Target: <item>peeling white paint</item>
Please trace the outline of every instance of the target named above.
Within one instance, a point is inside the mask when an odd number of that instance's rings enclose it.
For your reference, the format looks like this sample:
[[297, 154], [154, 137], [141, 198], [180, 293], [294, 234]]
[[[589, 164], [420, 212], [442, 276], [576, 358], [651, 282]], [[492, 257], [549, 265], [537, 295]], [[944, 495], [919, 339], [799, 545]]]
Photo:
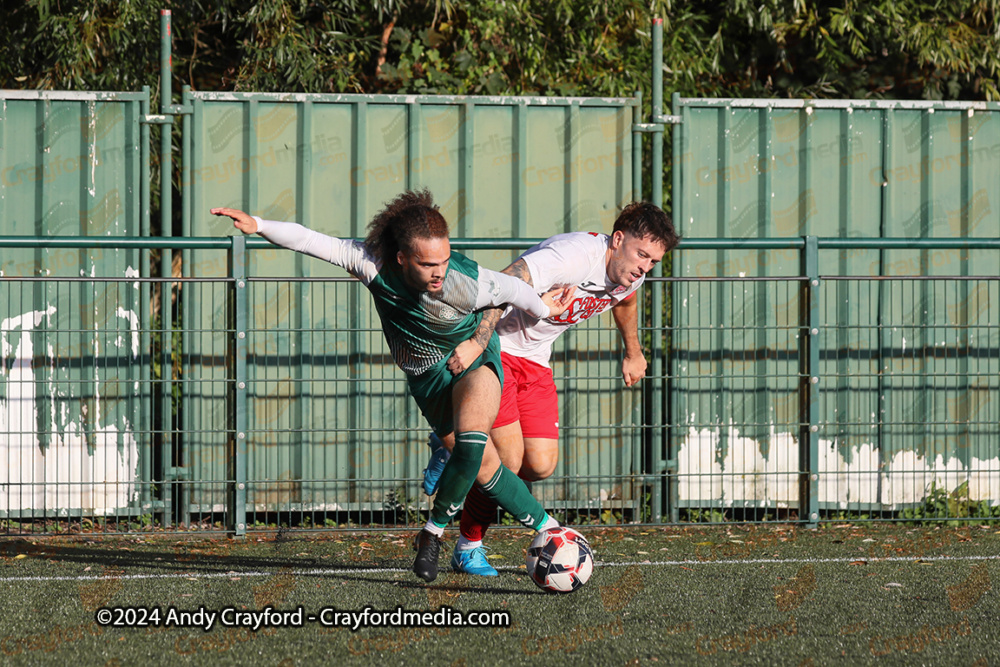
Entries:
[[[41, 414], [35, 396], [39, 394], [33, 361], [34, 357], [32, 333], [44, 319], [51, 320], [57, 309], [50, 305], [45, 311], [31, 311], [3, 320], [0, 326], [0, 381], [5, 384], [0, 412], [0, 510], [82, 509], [93, 514], [113, 513], [137, 498], [138, 444], [127, 418], [119, 417], [116, 423], [102, 424], [101, 381], [95, 370], [94, 415], [87, 415], [87, 403], [82, 404], [80, 415], [70, 415], [70, 402], [56, 391], [54, 357], [49, 345], [50, 372], [47, 392], [48, 414]], [[44, 450], [39, 437], [39, 425], [48, 422], [45, 430], [50, 434]], [[84, 421], [90, 421], [92, 451], [88, 446]], [[138, 352], [136, 320], [133, 339], [134, 355]], [[125, 444], [119, 452], [119, 439]]]
[[[912, 451], [897, 451], [889, 461], [880, 462], [878, 449], [872, 444], [865, 443], [853, 448], [846, 458], [835, 441], [819, 439], [819, 502], [834, 505], [845, 510], [861, 504], [877, 504], [889, 511], [922, 502], [932, 484], [949, 492], [968, 482], [968, 499], [998, 501], [997, 492], [1000, 487], [1000, 457], [989, 459], [971, 458], [968, 468], [954, 456], [946, 462], [941, 455], [929, 460]], [[721, 441], [721, 429], [699, 429], [691, 427], [678, 452], [679, 492], [681, 504], [708, 501], [726, 507], [789, 507], [798, 505], [799, 442], [789, 433], [776, 433], [772, 425], [767, 440], [769, 448], [767, 459], [761, 454], [761, 442], [740, 434], [740, 430], [731, 424], [725, 428], [727, 451], [722, 461], [716, 460]]]
[[139, 349], [139, 323], [138, 316], [134, 311], [125, 309], [119, 306], [116, 313], [119, 318], [126, 319], [129, 323], [131, 334], [132, 345], [131, 346], [133, 358], [137, 358]]
[[[125, 276], [139, 278], [139, 270], [132, 267], [128, 266], [125, 271]], [[137, 290], [139, 289], [139, 282], [134, 280], [133, 284], [133, 288]]]

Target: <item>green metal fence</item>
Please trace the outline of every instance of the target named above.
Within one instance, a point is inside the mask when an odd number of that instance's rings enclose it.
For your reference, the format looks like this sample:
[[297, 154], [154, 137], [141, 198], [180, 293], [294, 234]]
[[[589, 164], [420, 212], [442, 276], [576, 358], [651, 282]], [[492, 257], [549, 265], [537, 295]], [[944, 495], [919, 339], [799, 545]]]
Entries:
[[[748, 520], [980, 519], [1000, 516], [1000, 352], [1000, 279], [995, 276], [842, 276], [816, 272], [820, 253], [895, 247], [999, 250], [1000, 241], [850, 240], [807, 237], [742, 241], [686, 239], [676, 254], [741, 246], [797, 253], [803, 269], [796, 277], [651, 278], [640, 319], [643, 338], [661, 337], [667, 375], [652, 374], [635, 390], [620, 386], [618, 335], [609, 319], [587, 322], [560, 339], [553, 367], [561, 392], [561, 460], [554, 476], [534, 487], [546, 506], [570, 521], [649, 522]], [[253, 252], [275, 252], [260, 239], [106, 239], [96, 247], [130, 249], [170, 245], [179, 250], [221, 250], [229, 256], [227, 276], [212, 278], [3, 277], [3, 302], [21, 305], [27, 316], [3, 321], [0, 429], [5, 476], [0, 482], [0, 512], [6, 530], [139, 530], [151, 524], [240, 532], [282, 523], [304, 528], [356, 525], [414, 525], [428, 505], [418, 486], [427, 433], [384, 346], [378, 320], [336, 317], [294, 331], [274, 324], [298, 287], [306, 283], [322, 310], [335, 314], [368, 297], [357, 280], [336, 277], [279, 279], [253, 276], [245, 268]], [[207, 329], [174, 324], [174, 340], [200, 339], [196, 354], [179, 346], [163, 357], [165, 334], [136, 294], [160, 293], [168, 280], [183, 298], [211, 304], [218, 319]], [[101, 308], [137, 312], [137, 317], [106, 319], [92, 327], [65, 329], [54, 315], [99, 291]], [[94, 239], [4, 238], [0, 247], [93, 248]], [[654, 328], [648, 304], [656, 293], [673, 295], [671, 329]], [[667, 420], [654, 420], [651, 401], [668, 395]], [[186, 375], [194, 363], [217, 371], [211, 379]], [[206, 395], [218, 397], [219, 412], [198, 414]], [[53, 300], [46, 311], [34, 307], [41, 284]], [[302, 411], [323, 416], [303, 424], [288, 417]], [[904, 306], [920, 293], [928, 295], [915, 310]], [[74, 351], [58, 344], [63, 339], [83, 341]], [[842, 317], [845, 302], [856, 312], [853, 320]]]
[[1000, 331], [997, 326], [1000, 280], [995, 276], [881, 276], [825, 274], [817, 270], [823, 253], [900, 249], [997, 252], [1000, 240], [842, 239], [807, 237], [803, 239], [686, 240], [677, 252], [675, 265], [704, 250], [781, 251], [799, 259], [799, 275], [775, 277], [675, 277], [672, 281], [673, 325], [670, 334], [672, 434], [667, 449], [677, 477], [670, 480], [670, 520], [795, 519], [808, 522], [845, 519], [904, 519], [1000, 517], [1000, 406]]
[[[1000, 107], [997, 103], [848, 100], [690, 99], [673, 95], [672, 210], [681, 235], [700, 239], [682, 246], [673, 261], [671, 364], [675, 379], [670, 393], [675, 425], [670, 452], [690, 474], [689, 492], [706, 498], [704, 517], [790, 513], [811, 522], [833, 512], [851, 516], [994, 515], [1000, 487], [1000, 436], [990, 423], [997, 416], [996, 276], [1000, 275], [1000, 214]], [[820, 236], [815, 249], [801, 239]], [[684, 482], [674, 496], [684, 505]], [[722, 477], [697, 477], [713, 471]]]
[[[52, 247], [39, 237], [33, 244], [4, 247], [0, 252], [0, 276], [25, 276], [18, 289], [6, 284], [0, 314], [0, 372], [0, 447], [4, 463], [0, 472], [0, 512], [9, 517], [131, 516], [141, 514], [141, 503], [149, 497], [136, 484], [136, 471], [148, 471], [150, 462], [140, 447], [149, 437], [149, 322], [143, 305], [149, 301], [149, 283], [137, 277], [149, 275], [148, 258], [133, 247], [80, 245]], [[41, 237], [68, 235], [97, 239], [149, 235], [148, 88], [138, 93], [5, 91], [0, 96], [0, 216], [4, 234]]]

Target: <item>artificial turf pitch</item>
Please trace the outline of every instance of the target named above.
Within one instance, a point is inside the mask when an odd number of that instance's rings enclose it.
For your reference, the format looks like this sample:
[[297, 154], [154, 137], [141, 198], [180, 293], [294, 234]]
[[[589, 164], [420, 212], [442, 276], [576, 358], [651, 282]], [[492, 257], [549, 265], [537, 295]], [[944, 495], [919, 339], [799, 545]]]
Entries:
[[[122, 665], [127, 664], [245, 664], [282, 666], [324, 664], [448, 665], [533, 664], [642, 665], [646, 664], [829, 665], [907, 664], [980, 666], [1000, 664], [1000, 605], [994, 582], [1000, 583], [1000, 530], [999, 526], [941, 527], [841, 524], [812, 530], [785, 525], [670, 528], [583, 528], [599, 563], [589, 584], [571, 595], [543, 594], [523, 573], [523, 552], [531, 538], [526, 531], [494, 530], [487, 536], [499, 578], [452, 574], [447, 566], [456, 533], [448, 532], [439, 579], [427, 586], [410, 573], [412, 531], [263, 535], [240, 540], [164, 534], [107, 538], [0, 537], [0, 661], [4, 664]], [[353, 630], [305, 620], [300, 627], [263, 627], [255, 631], [216, 623], [209, 631], [191, 627], [103, 627], [96, 622], [97, 609], [135, 607], [168, 611], [244, 612], [268, 608], [303, 611], [303, 620], [324, 610], [349, 611], [437, 610], [510, 612], [511, 627], [370, 627]]]

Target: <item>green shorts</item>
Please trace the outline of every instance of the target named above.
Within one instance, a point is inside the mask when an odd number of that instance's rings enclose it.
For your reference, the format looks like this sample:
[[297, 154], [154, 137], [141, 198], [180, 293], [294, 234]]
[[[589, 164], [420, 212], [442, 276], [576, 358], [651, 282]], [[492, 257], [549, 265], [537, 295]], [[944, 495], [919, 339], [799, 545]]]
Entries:
[[428, 423], [439, 437], [444, 437], [454, 430], [452, 391], [455, 383], [466, 374], [484, 365], [492, 369], [503, 385], [503, 374], [498, 336], [494, 332], [486, 349], [465, 371], [458, 375], [453, 375], [447, 367], [447, 357], [419, 376], [406, 375], [410, 392]]

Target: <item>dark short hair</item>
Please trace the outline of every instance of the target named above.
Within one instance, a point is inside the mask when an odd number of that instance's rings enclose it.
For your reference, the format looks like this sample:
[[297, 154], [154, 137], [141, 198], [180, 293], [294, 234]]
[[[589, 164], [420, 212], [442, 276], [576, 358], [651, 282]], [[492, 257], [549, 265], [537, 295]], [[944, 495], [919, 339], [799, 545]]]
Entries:
[[626, 206], [618, 216], [614, 224], [613, 231], [620, 231], [628, 233], [637, 238], [644, 238], [649, 237], [663, 244], [668, 252], [678, 245], [680, 237], [676, 232], [669, 215], [657, 206], [647, 202], [633, 202]]
[[365, 244], [372, 256], [388, 262], [400, 250], [408, 253], [412, 251], [414, 239], [447, 238], [449, 234], [448, 226], [438, 209], [429, 190], [424, 189], [419, 191], [406, 191], [390, 201], [380, 213], [375, 216], [369, 224]]

